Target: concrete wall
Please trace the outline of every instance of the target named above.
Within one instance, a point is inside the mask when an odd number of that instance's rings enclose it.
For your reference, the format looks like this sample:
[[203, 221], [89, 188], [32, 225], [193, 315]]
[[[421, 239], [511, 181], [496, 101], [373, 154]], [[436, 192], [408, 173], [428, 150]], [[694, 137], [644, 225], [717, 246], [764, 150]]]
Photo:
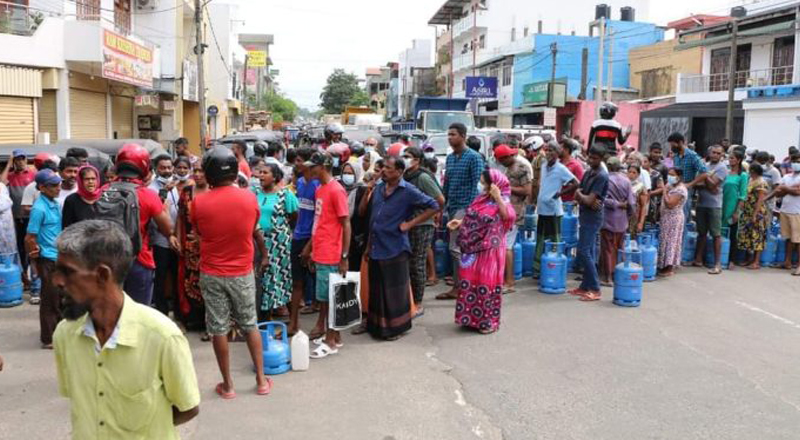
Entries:
[[[639, 134], [640, 116], [641, 112], [656, 109], [664, 106], [667, 104], [641, 104], [625, 102], [618, 103], [619, 110], [615, 119], [624, 127], [630, 125], [633, 129], [626, 143], [626, 144], [640, 149], [639, 140]], [[576, 112], [572, 127], [572, 131], [573, 135], [579, 135], [584, 142], [588, 141], [591, 126], [595, 119], [595, 101], [582, 101], [578, 103], [578, 111]]]
[[[630, 87], [642, 91], [642, 76], [644, 72], [658, 69], [663, 71], [667, 77], [666, 90], [660, 90], [658, 94], [663, 95], [675, 94], [676, 90], [678, 74], [698, 74], [702, 72], [703, 54], [703, 48], [701, 47], [678, 51], [674, 50], [679, 40], [673, 39], [651, 45], [633, 48], [629, 52], [630, 76]], [[639, 93], [642, 98], [652, 97]]]
[[768, 151], [780, 160], [787, 154], [788, 146], [800, 146], [800, 123], [797, 119], [800, 114], [800, 100], [781, 101], [759, 100], [757, 101], [746, 101], [742, 104], [745, 111], [744, 132], [743, 144], [750, 148], [754, 148], [760, 151]]
[[32, 36], [19, 36], [8, 34], [0, 34], [0, 63], [14, 65], [37, 67], [46, 67], [65, 68], [64, 49], [65, 44], [61, 44], [64, 34], [64, 19], [47, 17]]
[[414, 39], [410, 48], [403, 51], [399, 56], [398, 113], [404, 115], [405, 109], [409, 107], [413, 99], [412, 92], [414, 80], [411, 76], [411, 70], [418, 67], [423, 68], [432, 67], [432, 44], [430, 40], [418, 39]]

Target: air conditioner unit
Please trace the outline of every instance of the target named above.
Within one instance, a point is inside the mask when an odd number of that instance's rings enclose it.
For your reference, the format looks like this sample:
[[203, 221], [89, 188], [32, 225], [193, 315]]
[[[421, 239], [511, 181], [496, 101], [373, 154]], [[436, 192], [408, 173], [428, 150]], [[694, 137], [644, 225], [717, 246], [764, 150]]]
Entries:
[[156, 10], [157, 6], [157, 0], [135, 0], [136, 2], [136, 6], [137, 10], [144, 10], [149, 11]]

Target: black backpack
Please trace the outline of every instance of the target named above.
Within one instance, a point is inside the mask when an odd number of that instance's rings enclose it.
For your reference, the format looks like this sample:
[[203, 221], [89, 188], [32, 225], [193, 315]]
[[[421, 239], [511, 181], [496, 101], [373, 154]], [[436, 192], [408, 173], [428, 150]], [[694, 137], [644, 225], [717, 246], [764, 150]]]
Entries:
[[134, 255], [138, 255], [142, 247], [142, 239], [140, 231], [140, 212], [137, 193], [136, 192], [137, 188], [136, 184], [128, 182], [112, 182], [95, 204], [96, 214], [98, 219], [116, 221], [131, 238]]

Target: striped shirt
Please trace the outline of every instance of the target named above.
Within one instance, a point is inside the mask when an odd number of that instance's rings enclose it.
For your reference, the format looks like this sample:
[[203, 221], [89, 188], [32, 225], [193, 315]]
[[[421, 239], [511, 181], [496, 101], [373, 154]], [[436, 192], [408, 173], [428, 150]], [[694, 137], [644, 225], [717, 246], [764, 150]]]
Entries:
[[483, 159], [480, 154], [466, 147], [460, 155], [452, 153], [447, 156], [443, 191], [446, 198], [446, 206], [449, 215], [454, 215], [457, 211], [468, 207], [478, 194], [478, 185], [480, 181], [480, 177], [484, 167]]

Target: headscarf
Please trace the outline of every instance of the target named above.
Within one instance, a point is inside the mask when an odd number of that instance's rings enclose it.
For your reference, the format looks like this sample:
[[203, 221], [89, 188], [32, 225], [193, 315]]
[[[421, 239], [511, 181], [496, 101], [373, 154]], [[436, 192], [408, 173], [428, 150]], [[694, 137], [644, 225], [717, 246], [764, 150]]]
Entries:
[[484, 192], [475, 199], [467, 210], [459, 231], [459, 242], [462, 248], [462, 252], [465, 252], [465, 246], [472, 249], [466, 253], [476, 253], [486, 250], [491, 247], [496, 247], [503, 242], [505, 235], [514, 225], [516, 218], [514, 207], [509, 202], [511, 192], [508, 178], [500, 171], [491, 168], [490, 173], [493, 184], [499, 188], [507, 211], [506, 219], [502, 220], [499, 210], [499, 205], [492, 200], [491, 196]]
[[373, 173], [376, 162], [382, 157], [376, 152], [372, 151], [368, 151], [363, 155], [359, 161], [359, 169], [363, 171], [363, 164], [364, 158], [369, 157], [370, 159], [370, 164], [369, 168], [365, 172], [365, 174]]
[[[500, 190], [503, 200], [509, 204], [511, 192], [510, 183], [507, 177], [503, 173], [496, 169], [491, 169], [489, 170], [492, 181], [491, 183], [497, 186]], [[490, 195], [483, 191], [472, 203], [472, 205], [481, 205], [492, 202]]]
[[[79, 168], [77, 182], [77, 192], [82, 199], [93, 202], [99, 199], [102, 193], [103, 189], [100, 184], [100, 174], [94, 166], [88, 164]], [[96, 179], [96, 187], [94, 191], [89, 191], [84, 185], [82, 175], [85, 169], [90, 169], [95, 173]]]
[[350, 167], [354, 172], [354, 180], [353, 184], [349, 185], [345, 184], [342, 178], [340, 182], [347, 192], [349, 194], [356, 188], [360, 182], [361, 175], [359, 173], [357, 165], [347, 162], [342, 167], [342, 177], [344, 174], [344, 167]]

